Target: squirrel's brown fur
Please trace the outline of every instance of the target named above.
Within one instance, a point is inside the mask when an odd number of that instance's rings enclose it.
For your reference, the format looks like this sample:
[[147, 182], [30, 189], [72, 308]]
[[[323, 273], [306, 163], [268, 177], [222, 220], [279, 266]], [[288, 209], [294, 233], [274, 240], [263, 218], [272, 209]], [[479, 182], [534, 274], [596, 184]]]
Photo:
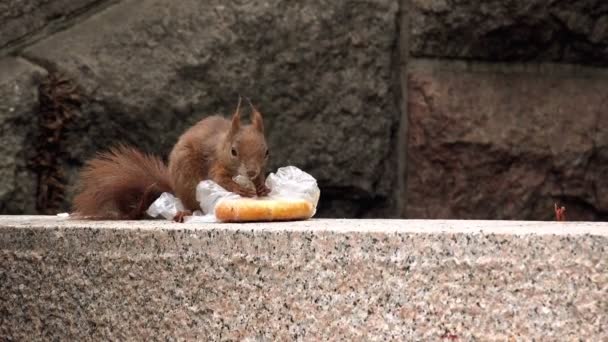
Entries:
[[[146, 210], [161, 193], [168, 192], [175, 194], [182, 202], [188, 211], [200, 209], [195, 197], [196, 185], [202, 180], [211, 179], [226, 189], [244, 196], [266, 195], [270, 190], [265, 186], [265, 168], [268, 157], [268, 151], [264, 135], [262, 116], [252, 105], [251, 125], [240, 125], [240, 101], [231, 120], [218, 116], [212, 116], [205, 118], [189, 129], [181, 136], [171, 152], [168, 167], [158, 157], [147, 155], [127, 146], [119, 146], [97, 156], [86, 164], [80, 175], [80, 189], [73, 203], [74, 217], [90, 219], [139, 219], [144, 217]], [[255, 191], [240, 186], [232, 178], [237, 175], [246, 176], [252, 180], [256, 187]]]
[[140, 219], [149, 205], [163, 192], [171, 192], [172, 188], [168, 169], [161, 159], [156, 157], [144, 154], [132, 148], [124, 146], [118, 146], [107, 152], [99, 154], [96, 158], [89, 161], [81, 172], [80, 177], [80, 191], [74, 199], [74, 208], [78, 216], [93, 219]]

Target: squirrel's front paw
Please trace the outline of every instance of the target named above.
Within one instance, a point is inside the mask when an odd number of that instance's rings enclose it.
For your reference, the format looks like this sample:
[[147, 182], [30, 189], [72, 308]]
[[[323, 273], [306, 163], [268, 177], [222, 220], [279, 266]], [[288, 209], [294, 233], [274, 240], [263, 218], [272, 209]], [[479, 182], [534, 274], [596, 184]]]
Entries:
[[191, 216], [192, 214], [192, 212], [188, 210], [184, 210], [182, 211], [178, 211], [174, 217], [173, 220], [176, 222], [183, 223], [186, 216]]
[[238, 186], [233, 192], [243, 197], [254, 197], [256, 196], [256, 192], [254, 189], [246, 187]]
[[256, 192], [259, 197], [263, 197], [268, 195], [271, 191], [272, 190], [265, 185], [266, 184], [261, 184], [256, 187]]

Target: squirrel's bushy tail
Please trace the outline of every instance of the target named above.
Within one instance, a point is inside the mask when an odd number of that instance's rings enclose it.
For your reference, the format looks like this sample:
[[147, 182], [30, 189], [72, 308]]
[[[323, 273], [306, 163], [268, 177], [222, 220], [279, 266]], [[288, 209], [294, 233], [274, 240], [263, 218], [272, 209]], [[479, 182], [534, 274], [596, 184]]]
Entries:
[[80, 174], [80, 182], [78, 192], [73, 201], [73, 217], [87, 219], [142, 219], [148, 207], [164, 192], [172, 192], [168, 168], [160, 158], [142, 153], [136, 149], [120, 145], [106, 152], [87, 162]]

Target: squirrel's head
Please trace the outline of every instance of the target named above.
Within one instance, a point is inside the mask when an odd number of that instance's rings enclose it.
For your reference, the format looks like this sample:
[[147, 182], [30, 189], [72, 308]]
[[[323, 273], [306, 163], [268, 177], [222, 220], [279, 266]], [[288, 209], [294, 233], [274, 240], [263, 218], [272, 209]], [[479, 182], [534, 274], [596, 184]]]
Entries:
[[223, 146], [223, 150], [221, 154], [224, 159], [224, 165], [228, 165], [235, 175], [239, 175], [244, 176], [250, 179], [254, 179], [264, 172], [269, 157], [269, 153], [264, 133], [264, 128], [262, 115], [249, 100], [251, 111], [251, 124], [247, 125], [242, 125], [240, 112], [241, 98], [239, 101], [236, 110], [231, 119], [231, 127], [225, 139]]

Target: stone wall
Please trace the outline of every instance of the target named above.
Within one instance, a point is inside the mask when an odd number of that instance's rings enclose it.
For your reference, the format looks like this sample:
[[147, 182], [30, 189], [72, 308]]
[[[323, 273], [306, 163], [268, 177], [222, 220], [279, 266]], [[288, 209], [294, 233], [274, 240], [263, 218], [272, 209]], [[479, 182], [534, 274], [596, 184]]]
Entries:
[[564, 202], [572, 219], [581, 220], [607, 219], [608, 210], [608, 132], [602, 128], [608, 126], [608, 72], [577, 67], [569, 68], [557, 65], [516, 69], [510, 65], [486, 65], [463, 63], [416, 61], [411, 63], [408, 84], [409, 97], [408, 118], [409, 127], [406, 213], [412, 217], [484, 218], [505, 219], [519, 218], [532, 219], [551, 219], [553, 202]]
[[[49, 2], [30, 1], [27, 6], [8, 1], [7, 20], [0, 22], [0, 59], [0, 72], [16, 75], [0, 79], [2, 89], [12, 89], [19, 82], [25, 82], [30, 97], [3, 95], [3, 102], [19, 101], [18, 112], [0, 111], [4, 128], [22, 137], [19, 145], [3, 134], [0, 141], [9, 151], [0, 166], [9, 179], [20, 179], [30, 186], [1, 185], [0, 213], [30, 213], [68, 209], [77, 170], [88, 157], [121, 141], [166, 156], [180, 132], [207, 114], [233, 112], [239, 94], [251, 97], [265, 115], [272, 154], [272, 168], [293, 163], [317, 177], [323, 192], [319, 216], [372, 217], [551, 219], [553, 201], [565, 202], [573, 219], [604, 219], [608, 213], [606, 173], [608, 137], [600, 128], [605, 118], [608, 55], [607, 8], [603, 1], [584, 1], [571, 6], [563, 2], [490, 1], [480, 5], [476, 2], [381, 0], [335, 2], [318, 0], [296, 3], [285, 1], [171, 1], [167, 0], [77, 1], [69, 3], [57, 0]], [[43, 207], [40, 197], [46, 186], [32, 161], [31, 151], [40, 148], [24, 136], [37, 136], [36, 81], [30, 68], [47, 73], [62, 72], [79, 85], [78, 94], [84, 100], [77, 120], [65, 123], [59, 151], [49, 151], [61, 175], [57, 181], [65, 186], [65, 201], [58, 207]], [[11, 117], [19, 117], [30, 125], [29, 131], [12, 125]], [[27, 68], [11, 68], [14, 63], [26, 64]]]
[[525, 61], [577, 63], [588, 65], [608, 66], [608, 3], [601, 0], [580, 0], [575, 2], [554, 0], [490, 0], [481, 2], [469, 0], [460, 1], [444, 0], [411, 0], [411, 54], [416, 57], [458, 58], [457, 59], [518, 62]]
[[29, 161], [32, 157], [32, 151], [30, 143], [35, 137], [37, 130], [37, 90], [36, 83], [46, 74], [45, 70], [18, 58], [6, 58], [0, 60], [0, 184], [0, 212], [7, 213], [19, 213], [24, 212], [31, 213], [36, 211], [37, 176], [29, 166]]
[[11, 50], [18, 50], [23, 45], [38, 39], [43, 39], [47, 36], [63, 28], [73, 25], [87, 17], [91, 13], [97, 12], [100, 8], [116, 1], [114, 0], [5, 0], [0, 3], [0, 49]]
[[553, 202], [565, 203], [571, 219], [591, 220], [608, 219], [608, 183], [605, 176], [608, 172], [608, 131], [602, 129], [608, 122], [608, 40], [608, 3], [600, 0], [570, 2], [564, 1], [425, 1], [411, 0], [407, 89], [409, 97], [407, 107], [408, 127], [406, 187], [407, 201], [402, 205], [408, 217], [429, 218], [551, 219]]

